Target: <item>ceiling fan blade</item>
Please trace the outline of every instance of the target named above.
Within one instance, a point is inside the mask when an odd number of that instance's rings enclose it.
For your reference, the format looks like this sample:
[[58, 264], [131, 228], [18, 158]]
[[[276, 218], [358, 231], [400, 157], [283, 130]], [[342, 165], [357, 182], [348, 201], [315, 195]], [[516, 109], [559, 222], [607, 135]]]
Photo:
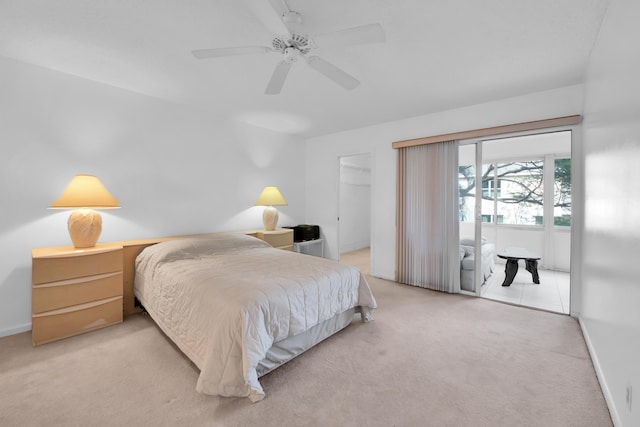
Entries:
[[281, 17], [285, 15], [286, 13], [290, 12], [290, 7], [289, 9], [287, 2], [286, 4], [286, 0], [269, 0], [269, 2], [271, 6], [277, 14]]
[[[261, 22], [271, 35], [283, 35], [287, 34], [288, 30], [284, 24], [282, 17], [284, 12], [274, 11], [276, 5], [272, 5], [271, 1], [261, 0], [251, 0], [243, 2], [256, 19]], [[281, 0], [277, 1], [281, 4]]]
[[333, 32], [318, 35], [312, 38], [316, 45], [321, 48], [326, 47], [360, 44], [373, 43], [380, 43], [386, 41], [386, 37], [383, 27], [378, 23], [349, 28]]
[[307, 59], [308, 64], [314, 69], [325, 76], [346, 89], [349, 90], [353, 89], [358, 86], [360, 82], [352, 76], [323, 59], [316, 56], [312, 56]]
[[265, 94], [270, 95], [276, 95], [280, 93], [292, 64], [292, 61], [281, 61], [275, 68], [270, 80], [265, 91]]
[[245, 47], [235, 47], [221, 48], [203, 49], [193, 50], [192, 53], [196, 58], [201, 59], [220, 57], [250, 54], [267, 53], [273, 50], [269, 47], [259, 46], [247, 46]]

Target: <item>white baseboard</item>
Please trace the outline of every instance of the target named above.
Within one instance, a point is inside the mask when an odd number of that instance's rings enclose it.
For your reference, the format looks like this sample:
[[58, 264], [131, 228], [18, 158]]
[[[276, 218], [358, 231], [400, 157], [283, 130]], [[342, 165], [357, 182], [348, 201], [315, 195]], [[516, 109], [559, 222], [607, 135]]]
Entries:
[[29, 331], [33, 328], [32, 327], [31, 323], [27, 323], [25, 324], [16, 326], [11, 328], [0, 330], [0, 337], [3, 337], [25, 332]]
[[395, 280], [395, 277], [393, 276], [388, 275], [384, 274], [378, 275], [380, 274], [372, 274], [372, 276], [378, 278], [386, 280], [393, 281]]
[[614, 426], [618, 427], [622, 427], [621, 421], [616, 408], [613, 397], [609, 388], [593, 345], [587, 328], [583, 322], [581, 316], [577, 316], [588, 350], [591, 359], [602, 391], [610, 413]]

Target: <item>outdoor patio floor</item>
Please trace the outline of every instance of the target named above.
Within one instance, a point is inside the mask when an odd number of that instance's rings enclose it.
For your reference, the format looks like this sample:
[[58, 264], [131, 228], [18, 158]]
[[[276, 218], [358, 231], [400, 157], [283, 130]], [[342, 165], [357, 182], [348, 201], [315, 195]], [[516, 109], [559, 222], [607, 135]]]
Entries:
[[539, 269], [540, 284], [534, 284], [531, 275], [524, 267], [521, 262], [518, 271], [512, 284], [506, 288], [501, 286], [505, 277], [504, 264], [497, 264], [494, 271], [481, 288], [481, 297], [513, 304], [546, 310], [559, 313], [569, 314], [570, 288], [570, 273]]

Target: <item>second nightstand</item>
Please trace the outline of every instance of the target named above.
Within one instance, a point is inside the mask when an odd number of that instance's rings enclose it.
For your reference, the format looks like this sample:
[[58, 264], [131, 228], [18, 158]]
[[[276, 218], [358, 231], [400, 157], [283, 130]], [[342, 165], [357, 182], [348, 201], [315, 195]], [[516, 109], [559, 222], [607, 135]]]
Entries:
[[265, 241], [275, 248], [292, 251], [293, 249], [293, 229], [277, 229], [272, 231], [260, 230], [256, 232], [256, 237], [257, 237]]

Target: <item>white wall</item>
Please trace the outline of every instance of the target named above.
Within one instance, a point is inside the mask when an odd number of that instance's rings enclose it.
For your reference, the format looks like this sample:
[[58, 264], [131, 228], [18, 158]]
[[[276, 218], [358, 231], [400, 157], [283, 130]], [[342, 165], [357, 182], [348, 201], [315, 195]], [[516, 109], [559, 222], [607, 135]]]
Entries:
[[71, 244], [66, 229], [67, 211], [54, 211], [46, 209], [76, 173], [95, 173], [121, 204], [122, 209], [103, 212], [103, 234], [100, 241], [122, 240], [191, 233], [258, 228], [262, 227], [261, 208], [253, 206], [264, 185], [277, 185], [290, 205], [280, 208], [280, 225], [293, 225], [304, 221], [305, 204], [303, 173], [304, 144], [292, 138], [263, 129], [240, 124], [222, 124], [198, 111], [112, 87], [0, 57], [0, 118], [0, 191], [2, 203], [0, 210], [0, 336], [31, 329], [31, 248]]
[[[371, 247], [372, 267], [377, 264], [376, 259], [389, 260], [394, 258], [393, 243], [395, 238], [393, 225], [395, 220], [395, 154], [388, 139], [376, 137], [375, 126], [308, 140], [306, 147], [307, 223], [320, 225], [322, 235], [325, 240], [324, 253], [325, 258], [339, 259], [338, 232], [339, 198], [339, 157], [371, 153]], [[371, 273], [380, 277], [393, 278], [393, 261], [389, 268], [388, 263], [383, 262], [378, 270]], [[375, 229], [376, 224], [386, 224], [380, 229]], [[388, 203], [389, 197], [393, 197], [394, 203]], [[378, 197], [378, 193], [383, 193], [383, 197]], [[391, 241], [391, 245], [383, 244]], [[388, 179], [390, 175], [394, 179]]]
[[[621, 426], [640, 426], [640, 263], [638, 258], [640, 243], [640, 54], [637, 42], [640, 38], [640, 3], [636, 0], [612, 0], [590, 59], [585, 87], [585, 118], [583, 128], [583, 153], [585, 184], [585, 215], [582, 239], [582, 258], [581, 321], [615, 424]], [[633, 386], [631, 411], [627, 404], [627, 389]]]
[[372, 237], [371, 242], [372, 260], [371, 273], [376, 276], [390, 279], [394, 278], [395, 236], [396, 169], [396, 152], [391, 147], [392, 142], [426, 136], [576, 114], [582, 114], [582, 86], [578, 85], [545, 92], [538, 93], [452, 110], [422, 116], [314, 138], [307, 140], [307, 201], [306, 205], [307, 222], [320, 225], [326, 240], [325, 256], [336, 260], [339, 256], [337, 233], [338, 199], [334, 196], [339, 186], [338, 157], [363, 153], [372, 153]]

